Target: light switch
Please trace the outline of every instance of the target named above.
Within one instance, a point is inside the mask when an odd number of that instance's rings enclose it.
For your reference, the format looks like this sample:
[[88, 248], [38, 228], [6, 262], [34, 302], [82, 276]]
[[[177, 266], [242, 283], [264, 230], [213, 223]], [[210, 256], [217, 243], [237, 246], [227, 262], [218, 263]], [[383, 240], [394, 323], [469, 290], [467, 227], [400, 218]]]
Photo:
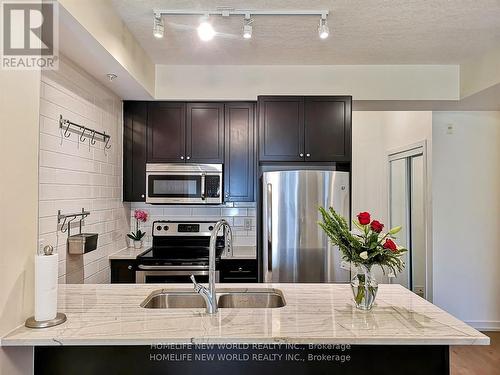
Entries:
[[452, 124], [447, 124], [446, 134], [450, 135], [454, 133], [454, 125]]

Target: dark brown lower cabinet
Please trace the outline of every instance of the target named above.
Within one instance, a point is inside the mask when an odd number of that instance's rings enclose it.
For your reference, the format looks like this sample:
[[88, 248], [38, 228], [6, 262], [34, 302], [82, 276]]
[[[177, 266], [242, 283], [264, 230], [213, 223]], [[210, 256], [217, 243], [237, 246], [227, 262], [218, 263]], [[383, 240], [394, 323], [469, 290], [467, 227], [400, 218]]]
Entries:
[[252, 283], [257, 282], [257, 259], [222, 259], [220, 263], [220, 282], [233, 283]]
[[135, 271], [136, 267], [135, 264], [135, 260], [125, 260], [119, 259], [121, 260], [110, 260], [111, 272], [111, 283], [135, 283], [136, 279], [135, 278]]

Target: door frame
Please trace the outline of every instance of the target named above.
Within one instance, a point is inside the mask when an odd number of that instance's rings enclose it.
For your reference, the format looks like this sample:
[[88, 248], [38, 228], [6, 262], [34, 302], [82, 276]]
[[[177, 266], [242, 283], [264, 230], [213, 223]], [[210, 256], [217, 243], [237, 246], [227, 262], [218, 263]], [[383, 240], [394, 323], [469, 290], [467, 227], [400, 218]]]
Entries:
[[391, 222], [391, 211], [390, 207], [391, 189], [391, 185], [390, 162], [395, 159], [397, 155], [401, 155], [401, 158], [418, 154], [420, 154], [420, 148], [422, 151], [424, 173], [423, 182], [425, 188], [423, 193], [425, 205], [424, 210], [425, 232], [425, 240], [426, 248], [425, 250], [426, 258], [425, 262], [426, 266], [426, 281], [424, 298], [430, 302], [433, 300], [433, 268], [432, 225], [432, 191], [431, 160], [429, 153], [428, 140], [424, 140], [408, 145], [395, 148], [388, 150], [386, 154], [387, 182], [387, 208], [389, 223]]

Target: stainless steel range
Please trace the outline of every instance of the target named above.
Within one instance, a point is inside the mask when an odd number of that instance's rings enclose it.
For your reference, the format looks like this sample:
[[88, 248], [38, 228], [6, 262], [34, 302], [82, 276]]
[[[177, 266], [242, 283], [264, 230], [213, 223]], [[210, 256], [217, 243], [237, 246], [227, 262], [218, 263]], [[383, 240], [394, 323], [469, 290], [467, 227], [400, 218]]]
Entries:
[[[191, 283], [190, 275], [196, 276], [196, 280], [203, 283], [208, 282], [209, 266], [209, 245], [211, 232], [216, 223], [207, 221], [199, 222], [173, 221], [154, 221], [152, 231], [153, 242], [151, 248], [137, 256], [136, 283]], [[222, 230], [216, 241], [216, 268], [225, 247], [225, 236]], [[215, 276], [218, 282], [218, 270]]]

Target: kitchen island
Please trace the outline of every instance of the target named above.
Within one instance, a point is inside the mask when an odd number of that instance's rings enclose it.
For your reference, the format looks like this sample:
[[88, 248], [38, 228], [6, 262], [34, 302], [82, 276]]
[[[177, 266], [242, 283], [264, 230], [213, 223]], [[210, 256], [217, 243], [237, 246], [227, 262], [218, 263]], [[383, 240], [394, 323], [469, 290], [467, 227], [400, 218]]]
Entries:
[[[249, 369], [256, 365], [265, 373], [266, 368], [286, 371], [291, 366], [300, 370], [301, 366], [318, 366], [350, 373], [363, 361], [386, 368], [443, 373], [448, 367], [448, 346], [453, 345], [489, 345], [488, 337], [399, 285], [380, 285], [376, 305], [369, 313], [355, 309], [349, 284], [218, 284], [220, 294], [229, 289], [256, 288], [275, 289], [281, 291], [286, 303], [284, 307], [259, 309], [220, 308], [216, 315], [208, 315], [203, 308], [163, 308], [147, 309], [140, 306], [149, 294], [166, 286], [162, 284], [119, 284], [99, 285], [61, 285], [59, 292], [59, 310], [67, 315], [67, 322], [59, 326], [37, 330], [20, 327], [2, 338], [2, 346], [35, 346], [35, 366], [43, 373], [42, 366], [63, 362], [68, 366], [91, 357], [92, 367], [103, 363], [129, 366], [139, 363], [153, 369], [175, 366], [237, 366]], [[238, 355], [249, 355], [255, 352], [265, 355], [289, 353], [291, 361], [265, 361], [261, 362], [238, 360]], [[181, 356], [198, 354], [231, 354], [235, 360], [221, 364], [217, 361], [194, 361]], [[314, 354], [320, 355], [349, 356], [349, 363], [327, 360], [308, 363], [307, 357]], [[187, 289], [190, 285], [169, 285], [168, 289]], [[158, 355], [166, 360], [154, 361], [154, 355]]]

